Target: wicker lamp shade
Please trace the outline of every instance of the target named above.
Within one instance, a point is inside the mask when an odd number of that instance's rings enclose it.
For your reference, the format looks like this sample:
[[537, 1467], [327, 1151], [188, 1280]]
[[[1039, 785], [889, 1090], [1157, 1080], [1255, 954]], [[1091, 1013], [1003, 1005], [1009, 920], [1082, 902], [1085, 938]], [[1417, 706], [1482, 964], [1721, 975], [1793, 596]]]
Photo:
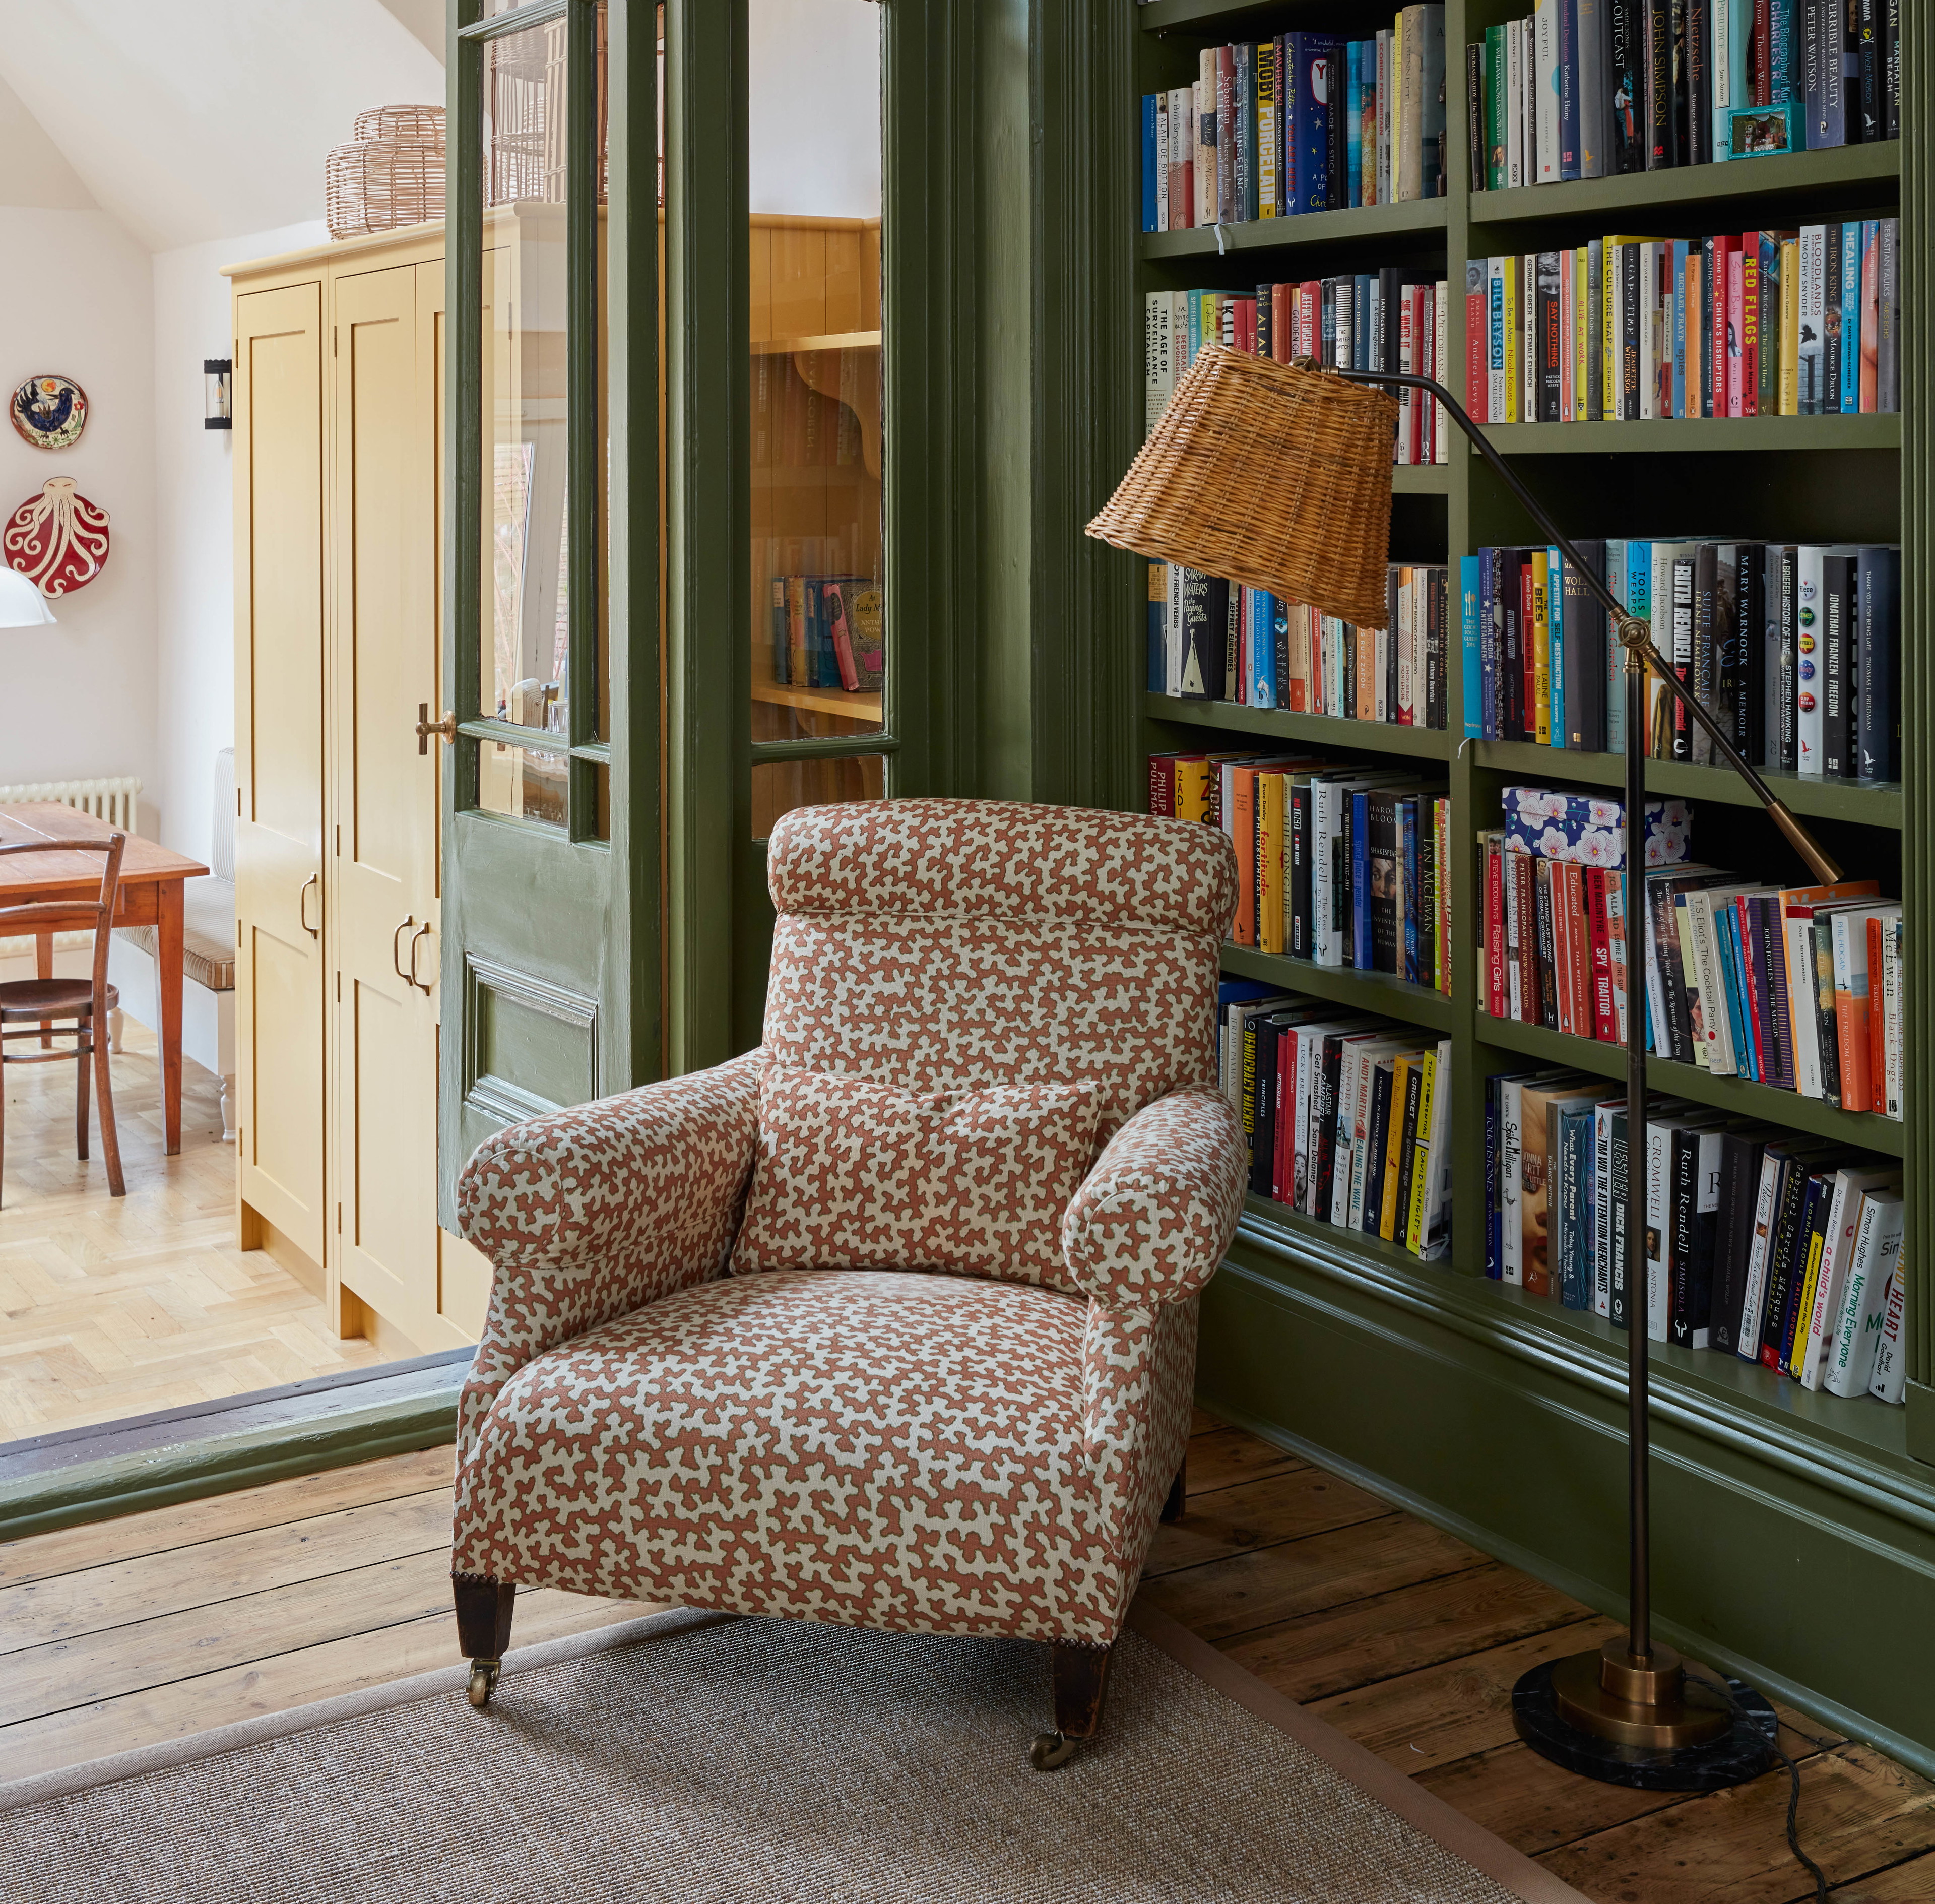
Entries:
[[1384, 622], [1396, 402], [1384, 392], [1323, 372], [1205, 345], [1174, 391], [1158, 424], [1107, 506], [1088, 527], [1088, 533], [1118, 547], [1263, 590], [1366, 627]]
[[442, 147], [445, 141], [444, 107], [433, 105], [394, 104], [367, 109], [357, 114], [352, 136], [358, 141], [381, 140], [420, 143]]

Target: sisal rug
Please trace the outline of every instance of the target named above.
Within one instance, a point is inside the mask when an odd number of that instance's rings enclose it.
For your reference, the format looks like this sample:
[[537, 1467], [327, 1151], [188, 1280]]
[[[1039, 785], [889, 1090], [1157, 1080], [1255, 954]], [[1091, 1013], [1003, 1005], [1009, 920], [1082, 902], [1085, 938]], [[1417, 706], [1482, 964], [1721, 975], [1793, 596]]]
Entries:
[[1104, 1736], [1056, 1773], [1028, 1768], [1028, 1741], [1046, 1721], [1043, 1651], [1019, 1643], [891, 1635], [676, 1611], [511, 1655], [488, 1712], [468, 1707], [460, 1667], [0, 1788], [0, 1873], [18, 1904], [1583, 1904], [1577, 1893], [1146, 1606], [1139, 1606], [1112, 1666]]

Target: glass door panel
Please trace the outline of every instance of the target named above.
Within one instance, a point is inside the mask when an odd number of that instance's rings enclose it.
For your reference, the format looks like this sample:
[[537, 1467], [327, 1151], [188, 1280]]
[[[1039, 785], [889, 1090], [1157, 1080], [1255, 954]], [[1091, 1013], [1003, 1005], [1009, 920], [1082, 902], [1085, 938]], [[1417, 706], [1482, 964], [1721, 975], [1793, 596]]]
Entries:
[[753, 837], [764, 837], [777, 815], [794, 805], [883, 796], [892, 727], [883, 521], [885, 451], [881, 304], [881, 9], [870, 0], [748, 0], [751, 628], [750, 638]]

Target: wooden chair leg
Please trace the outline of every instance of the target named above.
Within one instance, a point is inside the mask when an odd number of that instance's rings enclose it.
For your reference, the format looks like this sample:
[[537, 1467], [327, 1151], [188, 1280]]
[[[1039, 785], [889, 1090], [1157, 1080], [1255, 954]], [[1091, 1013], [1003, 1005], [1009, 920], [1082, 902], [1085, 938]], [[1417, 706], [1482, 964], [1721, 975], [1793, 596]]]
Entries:
[[113, 1098], [109, 1050], [103, 1026], [97, 1026], [91, 1017], [85, 1021], [90, 1043], [103, 1153], [112, 1197], [119, 1198], [126, 1194]]
[[77, 1159], [83, 1162], [89, 1159], [89, 1123], [90, 1056], [86, 1053], [84, 1041], [79, 1035], [85, 1030], [85, 1020], [77, 1028], [77, 1042], [82, 1046], [81, 1053], [77, 1056], [77, 1124], [76, 1127]]
[[472, 1670], [467, 1689], [469, 1702], [479, 1710], [487, 1706], [497, 1683], [503, 1653], [507, 1650], [512, 1626], [516, 1589], [515, 1583], [501, 1582], [488, 1576], [453, 1572], [452, 1579], [460, 1651], [472, 1660]]
[[1187, 1455], [1179, 1465], [1160, 1516], [1161, 1522], [1167, 1524], [1179, 1522], [1185, 1513], [1187, 1491]]
[[1055, 1730], [1037, 1736], [1030, 1752], [1031, 1762], [1037, 1770], [1055, 1770], [1073, 1757], [1076, 1741], [1094, 1738], [1100, 1730], [1112, 1646], [1055, 1641], [1051, 1646], [1051, 1670]]

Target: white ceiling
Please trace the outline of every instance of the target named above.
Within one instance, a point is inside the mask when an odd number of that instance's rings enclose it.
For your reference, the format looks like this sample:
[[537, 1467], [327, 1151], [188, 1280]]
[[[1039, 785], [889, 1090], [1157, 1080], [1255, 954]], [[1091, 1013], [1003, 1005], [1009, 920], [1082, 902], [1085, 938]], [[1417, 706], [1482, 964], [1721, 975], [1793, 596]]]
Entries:
[[444, 97], [439, 0], [0, 0], [0, 204], [107, 210], [139, 242], [155, 251], [291, 225], [322, 216], [325, 153], [351, 138], [358, 111], [383, 104], [441, 104]]

